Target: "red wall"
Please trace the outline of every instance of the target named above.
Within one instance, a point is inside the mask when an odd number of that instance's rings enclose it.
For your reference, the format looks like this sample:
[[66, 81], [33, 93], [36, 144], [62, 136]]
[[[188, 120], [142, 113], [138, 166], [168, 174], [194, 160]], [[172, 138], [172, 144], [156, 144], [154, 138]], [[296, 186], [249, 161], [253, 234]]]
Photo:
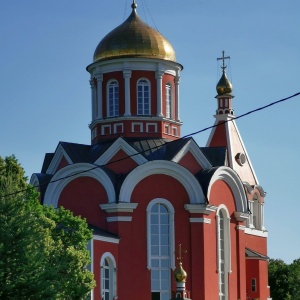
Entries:
[[84, 218], [86, 218], [88, 223], [92, 225], [100, 227], [104, 229], [108, 228], [107, 227], [106, 218], [106, 212], [100, 209], [100, 204], [108, 203], [107, 193], [104, 188], [96, 179], [89, 177], [81, 177], [73, 180], [69, 183], [66, 186], [59, 197], [58, 206], [62, 206], [67, 209], [73, 211], [74, 215], [79, 215]]

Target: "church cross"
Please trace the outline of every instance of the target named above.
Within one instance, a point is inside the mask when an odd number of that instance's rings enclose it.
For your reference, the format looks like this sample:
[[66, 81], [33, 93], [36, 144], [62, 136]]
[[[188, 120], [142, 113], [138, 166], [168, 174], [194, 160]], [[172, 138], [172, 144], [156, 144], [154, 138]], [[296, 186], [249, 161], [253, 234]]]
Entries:
[[178, 255], [177, 260], [179, 260], [179, 262], [182, 262], [183, 258], [183, 254], [187, 253], [187, 251], [186, 250], [182, 250], [181, 244], [180, 243], [178, 247], [178, 251], [179, 257]]
[[226, 59], [230, 59], [230, 56], [226, 56], [225, 58], [225, 52], [223, 49], [222, 53], [222, 57], [221, 58], [217, 58], [218, 62], [220, 60], [224, 61], [222, 63], [222, 67], [221, 67], [223, 71], [224, 73], [227, 66], [225, 66], [225, 61]]

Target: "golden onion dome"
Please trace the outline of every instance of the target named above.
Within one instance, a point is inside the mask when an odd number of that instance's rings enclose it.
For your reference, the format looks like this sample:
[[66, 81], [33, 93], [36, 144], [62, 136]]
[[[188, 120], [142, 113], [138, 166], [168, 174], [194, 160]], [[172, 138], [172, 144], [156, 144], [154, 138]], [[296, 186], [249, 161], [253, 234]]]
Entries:
[[178, 267], [176, 269], [174, 273], [174, 275], [176, 282], [185, 282], [187, 277], [187, 273], [185, 271], [182, 266], [182, 262], [180, 262]]
[[133, 57], [154, 58], [172, 61], [176, 61], [175, 51], [168, 40], [156, 30], [141, 20], [137, 14], [136, 9], [137, 6], [135, 2], [132, 5], [132, 13], [124, 22], [109, 33], [101, 40], [96, 49], [93, 58], [94, 62], [99, 61], [116, 58], [129, 57]]
[[222, 95], [227, 94], [231, 94], [232, 92], [232, 85], [228, 78], [227, 77], [225, 71], [225, 67], [223, 70], [223, 73], [216, 87], [217, 92], [219, 96]]

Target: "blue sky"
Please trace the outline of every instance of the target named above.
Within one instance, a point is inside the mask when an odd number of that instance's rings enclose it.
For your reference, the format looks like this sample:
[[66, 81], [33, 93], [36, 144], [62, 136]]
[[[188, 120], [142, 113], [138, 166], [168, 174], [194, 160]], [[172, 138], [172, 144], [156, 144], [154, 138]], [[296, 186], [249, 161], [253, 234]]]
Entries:
[[[0, 156], [15, 154], [29, 178], [33, 172], [40, 172], [45, 152], [54, 152], [59, 141], [90, 144], [89, 124], [91, 117], [89, 75], [84, 68], [92, 62], [93, 53], [100, 40], [111, 30], [124, 21], [131, 11], [130, 0], [91, 0], [85, 1], [55, 0], [49, 1], [31, 0], [23, 1], [0, 1], [0, 36], [1, 40], [0, 73], [0, 99], [1, 103], [0, 132]], [[233, 107], [237, 116], [251, 110], [296, 93], [300, 91], [299, 71], [300, 67], [300, 40], [299, 36], [300, 20], [300, 0], [279, 1], [269, 0], [254, 0], [250, 1], [232, 0], [225, 1], [215, 0], [190, 1], [174, 0], [138, 0], [138, 13], [142, 19], [160, 31], [172, 44], [176, 51], [177, 59], [184, 67], [181, 77], [181, 118], [184, 123], [182, 130], [183, 136], [214, 124], [213, 116], [216, 108], [215, 87], [221, 73], [216, 58], [221, 56], [222, 50], [232, 57], [228, 66], [228, 75], [233, 85]], [[265, 225], [269, 232], [268, 253], [271, 258], [280, 258], [289, 263], [300, 257], [300, 238], [297, 224], [300, 208], [299, 176], [300, 164], [299, 152], [300, 146], [299, 129], [300, 96], [285, 102], [238, 120], [237, 124], [260, 183], [267, 193], [265, 209]], [[209, 132], [193, 136], [200, 146], [205, 146]]]

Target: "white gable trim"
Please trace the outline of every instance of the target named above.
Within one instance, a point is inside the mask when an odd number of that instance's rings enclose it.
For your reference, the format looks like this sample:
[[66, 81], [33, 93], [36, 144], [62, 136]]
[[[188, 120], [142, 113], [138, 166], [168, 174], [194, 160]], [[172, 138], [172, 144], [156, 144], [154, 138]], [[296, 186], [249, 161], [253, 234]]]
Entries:
[[204, 169], [211, 168], [212, 166], [208, 160], [195, 142], [194, 140], [190, 140], [174, 157], [172, 160], [173, 161], [177, 163], [179, 163], [182, 158], [189, 152], [193, 155], [200, 166]]
[[131, 159], [132, 159], [139, 165], [140, 165], [147, 162], [148, 160], [140, 154], [133, 148], [123, 139], [122, 138], [118, 138], [105, 152], [105, 153], [100, 156], [95, 162], [96, 165], [100, 165], [101, 166], [106, 164], [121, 150], [123, 150], [128, 156], [132, 156]]
[[53, 175], [57, 169], [63, 157], [65, 157], [65, 158], [69, 164], [70, 164], [74, 163], [72, 161], [61, 144], [59, 144], [55, 152], [54, 156], [51, 161], [51, 162], [47, 170], [46, 169], [46, 174], [51, 174]]
[[210, 195], [211, 189], [213, 185], [217, 180], [221, 180], [227, 183], [229, 186], [233, 194], [235, 200], [236, 206], [236, 211], [241, 212], [248, 212], [248, 204], [246, 196], [243, 185], [239, 177], [235, 171], [228, 167], [219, 167], [215, 172], [212, 177], [209, 183], [207, 194], [208, 200], [210, 199]]
[[192, 173], [185, 168], [173, 162], [158, 160], [148, 162], [138, 167], [131, 171], [124, 181], [120, 191], [119, 202], [131, 202], [131, 195], [133, 191], [136, 186], [140, 181], [148, 176], [156, 174], [162, 174], [170, 176], [176, 179], [183, 185], [187, 192], [191, 203], [205, 203], [205, 198], [202, 189], [200, 185]]
[[92, 169], [96, 167], [92, 164], [82, 163], [77, 164], [73, 164], [65, 167], [58, 171], [52, 178], [47, 188], [44, 199], [44, 204], [51, 205], [55, 208], [57, 207], [59, 198], [61, 193], [68, 183], [69, 183], [76, 178], [83, 177], [91, 177], [95, 179], [101, 183], [106, 190], [109, 202], [116, 202], [116, 197], [114, 187], [110, 179], [106, 173], [100, 168]]

